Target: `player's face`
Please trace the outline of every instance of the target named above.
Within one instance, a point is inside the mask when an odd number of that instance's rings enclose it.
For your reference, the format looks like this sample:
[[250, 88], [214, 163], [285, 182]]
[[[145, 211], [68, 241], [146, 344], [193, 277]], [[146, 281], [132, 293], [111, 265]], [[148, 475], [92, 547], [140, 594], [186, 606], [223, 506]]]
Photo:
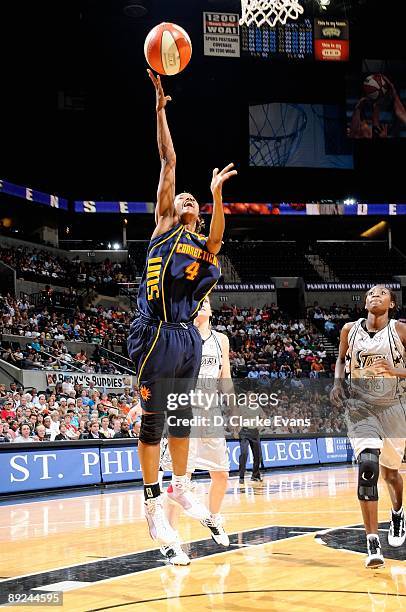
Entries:
[[373, 314], [378, 314], [386, 312], [393, 308], [394, 306], [389, 289], [388, 289], [383, 286], [378, 285], [371, 288], [367, 293], [366, 302], [365, 306], [367, 310]]
[[212, 312], [209, 298], [205, 298], [202, 304], [195, 320], [195, 321], [199, 323], [206, 322], [212, 316]]
[[175, 197], [175, 201], [174, 203], [176, 212], [178, 216], [184, 224], [190, 223], [197, 220], [199, 213], [199, 206], [195, 198], [189, 193], [181, 193]]

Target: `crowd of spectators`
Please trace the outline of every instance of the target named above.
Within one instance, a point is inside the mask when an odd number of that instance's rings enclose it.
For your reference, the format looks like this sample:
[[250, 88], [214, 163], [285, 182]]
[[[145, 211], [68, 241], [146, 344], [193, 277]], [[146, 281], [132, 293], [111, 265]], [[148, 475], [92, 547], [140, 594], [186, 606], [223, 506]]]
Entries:
[[[0, 299], [0, 334], [8, 334], [32, 339], [26, 346], [13, 346], [2, 341], [2, 359], [20, 367], [35, 369], [59, 369], [63, 370], [78, 369], [88, 373], [120, 373], [119, 369], [97, 353], [88, 356], [85, 351], [70, 354], [66, 341], [84, 342], [114, 349], [120, 346], [125, 354], [129, 326], [135, 314], [121, 309], [91, 306], [86, 310], [69, 310], [59, 311], [46, 307], [34, 307], [24, 298], [16, 299], [9, 295]], [[265, 384], [271, 379], [297, 377], [317, 378], [331, 376], [334, 368], [334, 356], [328, 354], [315, 324], [319, 311], [311, 312], [309, 321], [290, 320], [283, 315], [274, 303], [261, 309], [243, 309], [225, 306], [219, 311], [213, 313], [212, 324], [214, 329], [228, 334], [230, 342], [230, 361], [233, 377], [256, 379]]]
[[121, 283], [131, 282], [134, 278], [130, 266], [125, 263], [113, 262], [107, 258], [102, 262], [84, 262], [77, 256], [72, 259], [62, 256], [57, 256], [51, 251], [21, 246], [6, 246], [0, 248], [0, 260], [16, 270], [17, 276], [26, 280], [41, 282], [50, 282], [55, 285], [70, 287], [82, 287], [95, 288], [101, 291]]
[[[328, 399], [328, 388], [334, 367], [334, 357], [327, 353], [323, 338], [313, 324], [314, 318], [311, 312], [308, 320], [292, 320], [283, 315], [275, 304], [258, 309], [230, 307], [226, 305], [219, 311], [213, 311], [212, 324], [213, 328], [226, 333], [230, 341], [230, 363], [237, 391], [240, 382], [254, 385], [256, 389], [280, 385], [278, 413], [282, 418], [310, 420], [310, 425], [305, 427], [289, 423], [275, 428], [278, 433], [343, 433], [345, 429], [343, 417], [339, 412], [333, 411]], [[102, 393], [91, 384], [88, 390], [67, 380], [39, 394], [34, 388], [26, 392], [15, 386], [8, 391], [0, 386], [1, 422], [0, 438], [5, 436], [12, 441], [69, 439], [132, 436], [138, 435], [140, 409], [137, 390], [126, 390], [123, 395]], [[119, 310], [93, 307], [86, 311], [60, 312], [45, 307], [35, 308], [24, 298], [16, 299], [8, 295], [1, 300], [0, 332], [16, 334], [31, 339], [25, 348], [2, 348], [2, 358], [17, 366], [63, 370], [79, 369], [84, 372], [118, 373], [109, 360], [97, 355], [98, 345], [94, 345], [96, 353], [89, 356], [83, 349], [71, 355], [66, 344], [68, 340], [100, 342], [105, 338], [125, 343], [133, 314]], [[320, 384], [314, 385], [312, 379], [317, 379]]]
[[363, 316], [365, 312], [362, 306], [356, 304], [351, 308], [347, 305], [339, 306], [335, 303], [328, 307], [322, 307], [316, 302], [314, 302], [313, 306], [309, 308], [307, 314], [309, 319], [313, 322], [316, 327], [334, 342], [338, 339], [342, 326], [347, 322], [356, 320]]
[[[346, 323], [350, 321], [355, 321], [367, 315], [362, 302], [355, 302], [352, 306], [346, 305], [340, 306], [335, 303], [328, 307], [319, 305], [318, 302], [314, 302], [313, 306], [308, 308], [307, 315], [308, 319], [323, 333], [334, 342], [338, 342], [338, 338], [342, 327]], [[405, 312], [403, 307], [398, 307], [396, 314], [396, 318], [403, 321], [405, 317]]]
[[[30, 343], [25, 346], [17, 346], [15, 350], [3, 342], [2, 345], [5, 352], [3, 359], [12, 363], [16, 361], [23, 364], [22, 367], [40, 368], [46, 366], [65, 368], [74, 362], [76, 366], [85, 371], [86, 366], [94, 367], [95, 364], [86, 362], [83, 358], [70, 354], [66, 345], [65, 341], [85, 342], [106, 347], [112, 349], [118, 345], [125, 345], [128, 334], [129, 326], [134, 314], [115, 307], [108, 308], [91, 306], [86, 310], [74, 309], [56, 310], [47, 306], [35, 307], [25, 298], [17, 299], [10, 295], [0, 298], [0, 333], [32, 339]], [[100, 372], [115, 373], [110, 369], [101, 369]], [[103, 368], [106, 368], [108, 364], [102, 362]]]
[[0, 442], [24, 443], [60, 440], [138, 438], [141, 419], [141, 410], [138, 391], [125, 388], [123, 393], [115, 394], [104, 393], [91, 385], [87, 390], [81, 385], [74, 386], [70, 383], [59, 384], [53, 389], [38, 393], [35, 388], [27, 391], [13, 382], [7, 390], [4, 384], [0, 384]]
[[261, 308], [241, 308], [224, 306], [221, 311], [213, 313], [213, 328], [228, 335], [230, 342], [230, 363], [233, 377], [256, 379], [265, 385], [269, 384], [272, 379], [279, 379], [308, 377], [312, 378], [329, 377], [333, 375], [335, 357], [328, 354], [318, 331], [311, 323], [285, 318], [275, 304]]

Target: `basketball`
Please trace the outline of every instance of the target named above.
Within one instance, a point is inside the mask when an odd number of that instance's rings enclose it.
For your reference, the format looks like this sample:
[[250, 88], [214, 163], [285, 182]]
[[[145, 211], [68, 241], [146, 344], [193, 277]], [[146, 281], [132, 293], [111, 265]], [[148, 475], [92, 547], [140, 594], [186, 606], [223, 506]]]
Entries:
[[171, 23], [163, 22], [152, 29], [146, 38], [144, 48], [145, 57], [150, 67], [156, 72], [162, 75], [172, 76], [177, 74], [184, 70], [190, 61], [192, 53], [192, 46], [190, 38], [186, 31], [179, 26]]
[[370, 100], [375, 101], [384, 98], [388, 92], [388, 85], [384, 75], [380, 74], [374, 74], [370, 75], [364, 80], [363, 87], [365, 94]]

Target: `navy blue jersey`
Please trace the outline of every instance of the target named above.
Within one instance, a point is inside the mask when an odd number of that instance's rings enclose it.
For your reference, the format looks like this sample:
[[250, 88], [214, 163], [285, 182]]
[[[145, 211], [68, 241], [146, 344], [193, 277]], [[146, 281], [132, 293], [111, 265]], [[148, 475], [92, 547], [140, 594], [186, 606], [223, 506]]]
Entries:
[[201, 303], [217, 282], [221, 273], [219, 262], [217, 257], [207, 251], [206, 246], [207, 238], [186, 229], [182, 224], [178, 224], [169, 231], [151, 240], [148, 248], [146, 265], [140, 286], [138, 297], [138, 308], [141, 314], [154, 319], [172, 323], [190, 322], [198, 311]]

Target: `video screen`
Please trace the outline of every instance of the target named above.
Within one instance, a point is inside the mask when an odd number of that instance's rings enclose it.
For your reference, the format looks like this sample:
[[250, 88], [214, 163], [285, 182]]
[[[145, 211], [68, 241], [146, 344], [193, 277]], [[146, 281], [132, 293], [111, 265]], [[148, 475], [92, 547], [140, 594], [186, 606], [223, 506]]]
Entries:
[[313, 104], [302, 104], [273, 102], [249, 107], [249, 131], [250, 147], [249, 166], [353, 169], [353, 158], [351, 145], [346, 137], [345, 126], [345, 114], [344, 109], [337, 105]]
[[351, 75], [348, 80], [347, 107], [347, 135], [353, 139], [377, 139], [400, 138], [406, 137], [406, 60], [373, 60], [365, 59], [362, 65], [361, 73]]

